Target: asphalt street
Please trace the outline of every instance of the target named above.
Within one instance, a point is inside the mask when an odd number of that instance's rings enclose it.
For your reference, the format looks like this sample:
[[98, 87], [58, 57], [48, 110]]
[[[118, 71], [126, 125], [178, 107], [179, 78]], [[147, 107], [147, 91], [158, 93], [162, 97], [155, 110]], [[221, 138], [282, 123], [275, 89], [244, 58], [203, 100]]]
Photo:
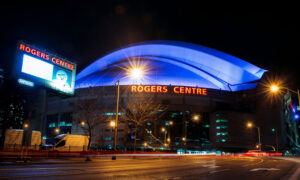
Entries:
[[79, 160], [55, 160], [41, 161], [37, 163], [17, 164], [0, 164], [0, 179], [61, 179], [65, 180], [69, 179], [73, 180], [80, 179], [160, 179], [164, 180], [179, 179], [240, 179], [244, 180], [249, 179], [262, 180], [275, 179], [300, 179], [300, 163], [283, 159], [266, 157], [176, 157], [168, 158], [146, 158], [109, 160], [111, 159], [95, 159], [91, 162], [85, 162], [83, 159]]

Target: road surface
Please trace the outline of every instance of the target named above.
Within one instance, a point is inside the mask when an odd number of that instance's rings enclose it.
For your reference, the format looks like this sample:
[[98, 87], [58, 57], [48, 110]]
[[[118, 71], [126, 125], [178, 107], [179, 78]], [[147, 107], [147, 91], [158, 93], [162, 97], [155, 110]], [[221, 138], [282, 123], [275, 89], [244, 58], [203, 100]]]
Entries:
[[240, 179], [244, 180], [251, 179], [259, 180], [278, 179], [300, 179], [300, 163], [287, 160], [267, 157], [175, 157], [171, 158], [146, 158], [109, 160], [111, 159], [95, 159], [91, 162], [86, 162], [82, 159], [73, 161], [69, 160], [56, 160], [40, 161], [40, 163], [14, 164], [0, 164], [0, 179], [59, 179], [63, 180], [92, 179], [152, 179], [170, 180], [191, 179]]

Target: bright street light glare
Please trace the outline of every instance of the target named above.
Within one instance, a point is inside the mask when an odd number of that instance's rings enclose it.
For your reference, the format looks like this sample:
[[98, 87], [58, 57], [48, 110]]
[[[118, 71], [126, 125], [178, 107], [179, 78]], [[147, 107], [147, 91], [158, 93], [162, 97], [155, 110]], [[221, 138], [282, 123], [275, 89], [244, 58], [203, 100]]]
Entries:
[[24, 128], [28, 128], [29, 126], [26, 122], [24, 125]]
[[194, 121], [198, 121], [200, 119], [199, 115], [194, 115], [193, 118]]
[[275, 92], [274, 93], [278, 91], [279, 89], [280, 88], [276, 85], [271, 85], [270, 88], [271, 92]]
[[57, 135], [60, 131], [60, 129], [59, 128], [55, 128], [55, 133], [57, 133]]
[[136, 67], [130, 70], [130, 77], [132, 77], [134, 79], [141, 79], [143, 76], [143, 69], [141, 68]]
[[248, 121], [247, 126], [249, 128], [253, 127], [253, 125], [250, 121], [249, 123]]
[[115, 121], [111, 121], [110, 124], [111, 127], [115, 127]]

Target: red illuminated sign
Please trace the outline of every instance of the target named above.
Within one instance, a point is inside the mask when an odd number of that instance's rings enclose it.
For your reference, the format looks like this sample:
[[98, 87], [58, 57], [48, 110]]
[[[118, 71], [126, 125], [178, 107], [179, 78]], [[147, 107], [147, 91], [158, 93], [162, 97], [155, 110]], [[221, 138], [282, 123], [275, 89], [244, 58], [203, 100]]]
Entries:
[[41, 51], [31, 47], [25, 44], [21, 43], [20, 42], [18, 50], [23, 51], [32, 55], [43, 59], [47, 61], [51, 61], [52, 63], [63, 67], [68, 69], [72, 71], [75, 69], [75, 65], [61, 59], [54, 56], [51, 57], [48, 53], [44, 52]]
[[146, 86], [138, 85], [137, 86], [133, 85], [132, 87], [131, 85], [131, 92], [136, 92], [140, 93], [144, 92], [151, 93], [149, 92], [154, 93], [167, 93], [168, 91], [168, 90], [167, 86], [151, 85], [144, 85]]
[[207, 89], [205, 88], [194, 87], [176, 86], [171, 87], [158, 85], [132, 85], [131, 88], [131, 92], [136, 93], [166, 93], [171, 92], [177, 94], [183, 94], [198, 95], [202, 95], [206, 96], [207, 94]]
[[206, 88], [190, 87], [176, 86], [173, 88], [173, 92], [177, 94], [188, 94], [203, 95], [207, 95], [207, 90]]

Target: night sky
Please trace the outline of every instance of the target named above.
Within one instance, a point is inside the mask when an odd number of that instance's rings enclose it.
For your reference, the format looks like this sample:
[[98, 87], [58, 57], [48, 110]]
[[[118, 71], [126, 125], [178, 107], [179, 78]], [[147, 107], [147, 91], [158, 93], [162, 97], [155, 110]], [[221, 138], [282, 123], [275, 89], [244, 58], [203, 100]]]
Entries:
[[285, 78], [290, 88], [300, 88], [299, 74], [297, 70], [300, 66], [295, 64], [300, 60], [299, 48], [300, 36], [299, 26], [300, 22], [297, 11], [281, 12], [248, 12], [244, 11], [236, 12], [220, 11], [211, 9], [205, 12], [194, 4], [185, 5], [183, 0], [179, 3], [162, 1], [158, 3], [137, 1], [111, 1], [95, 4], [89, 3], [85, 4], [73, 2], [71, 3], [56, 3], [37, 6], [32, 4], [15, 2], [7, 3], [1, 2], [0, 11], [1, 22], [0, 35], [0, 66], [9, 74], [12, 70], [12, 66], [16, 50], [17, 40], [23, 40], [28, 43], [53, 52], [78, 64], [78, 72], [95, 60], [112, 51], [132, 43], [153, 40], [172, 40], [181, 41], [203, 45], [233, 55], [270, 71], [268, 74]]

